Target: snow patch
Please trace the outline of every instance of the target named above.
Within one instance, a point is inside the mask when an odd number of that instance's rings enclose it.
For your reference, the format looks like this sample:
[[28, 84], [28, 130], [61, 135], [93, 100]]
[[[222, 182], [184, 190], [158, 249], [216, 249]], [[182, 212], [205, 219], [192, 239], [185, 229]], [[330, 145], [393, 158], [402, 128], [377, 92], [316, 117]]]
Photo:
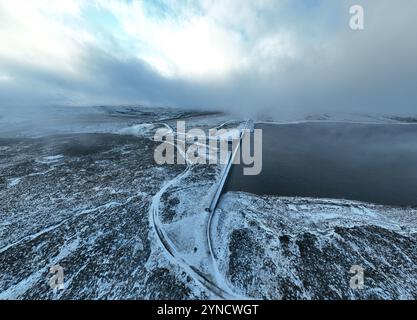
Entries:
[[139, 137], [142, 137], [148, 134], [154, 129], [154, 125], [153, 124], [143, 123], [144, 124], [140, 124], [125, 128], [122, 129], [117, 132], [118, 134], [125, 135], [131, 135]]
[[20, 182], [22, 178], [20, 177], [16, 178], [13, 178], [8, 180], [8, 187], [13, 187], [17, 186]]

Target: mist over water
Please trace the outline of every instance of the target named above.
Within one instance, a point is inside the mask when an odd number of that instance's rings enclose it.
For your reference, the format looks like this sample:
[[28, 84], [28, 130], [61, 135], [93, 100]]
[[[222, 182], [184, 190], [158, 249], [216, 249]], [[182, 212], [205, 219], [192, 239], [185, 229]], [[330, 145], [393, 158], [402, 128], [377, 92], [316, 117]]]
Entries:
[[234, 165], [225, 191], [242, 191], [260, 195], [272, 195], [294, 197], [333, 198], [355, 200], [388, 205], [417, 206], [417, 125], [383, 124], [379, 125], [336, 123], [305, 123], [282, 125], [260, 124], [256, 127], [263, 130], [263, 170], [259, 176], [244, 176], [240, 165]]

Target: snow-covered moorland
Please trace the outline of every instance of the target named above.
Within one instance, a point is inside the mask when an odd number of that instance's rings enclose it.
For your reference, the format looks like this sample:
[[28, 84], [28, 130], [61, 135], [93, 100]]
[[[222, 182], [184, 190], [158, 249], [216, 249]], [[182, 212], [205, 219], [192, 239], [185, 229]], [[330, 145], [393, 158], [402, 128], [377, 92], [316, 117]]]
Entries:
[[[99, 107], [79, 109], [53, 109], [42, 117], [1, 118], [0, 136], [0, 299], [195, 299], [226, 298], [308, 299], [417, 298], [417, 240], [416, 209], [386, 207], [344, 200], [267, 197], [241, 193], [223, 194], [215, 214], [206, 211], [215, 192], [223, 169], [220, 165], [156, 165], [152, 156], [157, 143], [153, 141], [153, 133], [162, 126], [174, 127], [177, 119], [186, 119], [188, 126], [206, 130], [221, 126], [238, 127], [243, 121], [221, 114], [132, 107]], [[354, 265], [363, 266], [365, 274], [364, 290], [354, 290], [349, 287], [349, 270]], [[64, 268], [64, 290], [54, 291], [49, 287], [50, 267], [58, 264]], [[360, 121], [381, 122], [404, 121], [397, 118], [373, 118], [361, 117]], [[328, 115], [309, 119], [324, 122], [332, 118]], [[342, 121], [354, 121], [358, 117], [344, 115]]]

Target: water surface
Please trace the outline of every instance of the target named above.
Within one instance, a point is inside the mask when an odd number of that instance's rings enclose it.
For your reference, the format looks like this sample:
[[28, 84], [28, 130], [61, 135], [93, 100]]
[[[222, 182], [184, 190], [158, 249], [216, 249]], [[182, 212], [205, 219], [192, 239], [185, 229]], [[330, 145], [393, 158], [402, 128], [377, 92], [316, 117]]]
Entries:
[[278, 125], [272, 124], [260, 124], [256, 127], [263, 130], [263, 170], [259, 176], [244, 176], [242, 165], [233, 165], [225, 191], [243, 191], [261, 195], [293, 196], [304, 197], [348, 199], [388, 205], [417, 206], [417, 125], [385, 124], [311, 123]]

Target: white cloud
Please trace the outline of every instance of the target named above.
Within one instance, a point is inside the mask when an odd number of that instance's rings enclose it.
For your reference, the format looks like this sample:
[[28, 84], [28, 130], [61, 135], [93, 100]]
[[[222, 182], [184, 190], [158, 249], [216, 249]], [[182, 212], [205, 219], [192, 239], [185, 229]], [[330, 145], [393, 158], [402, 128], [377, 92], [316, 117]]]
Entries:
[[42, 69], [46, 71], [58, 71], [72, 75], [81, 75], [76, 67], [82, 53], [83, 44], [94, 42], [94, 37], [81, 28], [66, 25], [63, 21], [70, 18], [78, 20], [81, 10], [82, 1], [74, 0], [33, 0], [29, 1], [21, 0], [0, 0], [0, 9], [1, 15], [5, 21], [0, 29], [0, 41], [2, 48], [0, 52], [0, 63], [16, 64], [30, 68]]
[[274, 69], [287, 58], [296, 58], [297, 49], [290, 33], [282, 30], [272, 32], [262, 24], [258, 14], [276, 7], [280, 2], [269, 0], [241, 2], [236, 0], [214, 1], [202, 0], [199, 6], [184, 6], [183, 2], [175, 0], [164, 0], [165, 4], [170, 8], [172, 14], [149, 14], [146, 1], [97, 0], [93, 2], [82, 0], [0, 0], [0, 11], [3, 22], [0, 31], [0, 39], [2, 46], [0, 53], [0, 62], [10, 62], [47, 71], [58, 71], [72, 77], [86, 77], [83, 71], [84, 48], [89, 45], [101, 48], [114, 55], [116, 51], [100, 42], [88, 28], [88, 22], [81, 15], [86, 6], [95, 6], [106, 10], [115, 17], [129, 37], [129, 48], [136, 48], [125, 53], [125, 57], [134, 56], [147, 62], [162, 75], [171, 78], [206, 81], [225, 79], [233, 73], [248, 69], [266, 72]]
[[[233, 0], [223, 1], [201, 1], [201, 8], [185, 11], [177, 10], [178, 16], [157, 16], [147, 15], [145, 1], [138, 1], [126, 3], [114, 0], [96, 2], [117, 16], [127, 33], [134, 37], [138, 43], [138, 57], [148, 62], [160, 72], [166, 76], [205, 79], [224, 77], [237, 70], [251, 67], [255, 67], [265, 71], [269, 68], [268, 64], [277, 62], [281, 57], [294, 56], [296, 49], [291, 41], [289, 33], [279, 32], [262, 32], [257, 15], [258, 10], [267, 10], [271, 8], [273, 2], [269, 0], [253, 2], [245, 2]], [[179, 1], [166, 1], [166, 5], [176, 8], [180, 7]]]
[[178, 26], [174, 29], [164, 28], [157, 31], [151, 45], [155, 47], [156, 55], [165, 60], [165, 70], [160, 70], [167, 74], [196, 77], [203, 78], [203, 77], [222, 76], [241, 66], [244, 61], [242, 54], [242, 46], [238, 35], [227, 31], [216, 25], [213, 21], [200, 17], [196, 17]]
[[0, 82], [7, 82], [13, 80], [13, 78], [7, 74], [4, 74], [0, 73]]
[[[244, 109], [259, 108], [271, 110], [294, 109], [312, 110], [378, 108], [388, 109], [393, 105], [404, 110], [415, 109], [417, 95], [414, 87], [417, 80], [417, 46], [414, 40], [417, 21], [413, 15], [417, 6], [415, 0], [403, 0], [399, 5], [392, 5], [391, 1], [346, 0], [342, 2], [331, 0], [306, 1], [298, 0], [265, 0], [253, 1], [231, 0], [160, 0], [156, 1], [88, 0], [0, 0], [0, 104], [12, 103], [24, 96], [24, 103], [33, 103], [33, 97], [37, 98], [38, 104], [60, 101], [83, 104], [95, 101], [102, 103], [148, 102], [154, 104]], [[358, 34], [349, 29], [349, 4], [365, 2], [365, 31]]]

